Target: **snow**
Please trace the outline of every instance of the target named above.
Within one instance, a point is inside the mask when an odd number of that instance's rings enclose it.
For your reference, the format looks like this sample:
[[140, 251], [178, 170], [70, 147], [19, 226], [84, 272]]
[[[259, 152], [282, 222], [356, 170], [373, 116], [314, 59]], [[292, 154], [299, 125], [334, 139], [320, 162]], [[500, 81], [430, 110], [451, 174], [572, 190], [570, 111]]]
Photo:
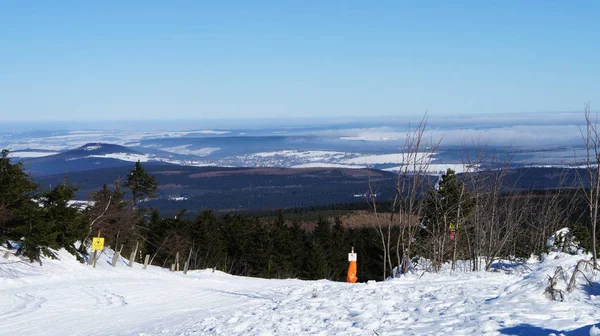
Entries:
[[[0, 331], [7, 335], [292, 335], [540, 335], [560, 334], [598, 335], [600, 330], [594, 326], [600, 321], [600, 290], [582, 284], [572, 293], [565, 293], [565, 302], [550, 301], [544, 295], [548, 275], [559, 265], [570, 272], [582, 255], [551, 253], [540, 262], [532, 259], [508, 272], [453, 272], [446, 268], [440, 273], [423, 273], [419, 271], [401, 278], [388, 281], [351, 284], [327, 281], [273, 280], [233, 276], [213, 270], [190, 271], [187, 275], [153, 266], [144, 271], [137, 262], [131, 269], [125, 265], [126, 260], [122, 258], [116, 268], [109, 266], [113, 254], [108, 248], [102, 254], [96, 268], [80, 263], [63, 250], [57, 252], [60, 260], [44, 259], [43, 266], [21, 262], [17, 257], [1, 258], [5, 250], [0, 248]], [[564, 288], [566, 280], [560, 279], [557, 287]], [[360, 251], [357, 251], [359, 272], [360, 277]]]
[[393, 163], [391, 164], [401, 164], [407, 162], [413, 162], [416, 158], [417, 162], [423, 162], [428, 159], [431, 153], [424, 152], [422, 153], [417, 153], [413, 155], [406, 153], [396, 153], [390, 154], [372, 155], [362, 156], [342, 161], [342, 163], [349, 164], [361, 164], [365, 165]]
[[349, 153], [332, 151], [308, 151], [286, 150], [281, 151], [267, 152], [260, 152], [247, 155], [252, 156], [264, 158], [279, 156], [290, 157], [308, 160], [313, 161], [317, 161], [325, 159], [337, 158], [353, 154]]
[[203, 130], [198, 132], [198, 133], [205, 134], [213, 134], [217, 135], [222, 134], [227, 134], [231, 132], [229, 131], [225, 131], [207, 130]]
[[80, 200], [72, 200], [67, 202], [68, 206], [73, 206], [77, 207], [81, 209], [84, 209], [90, 206], [92, 206], [96, 203], [94, 201]]
[[338, 168], [357, 169], [363, 169], [367, 167], [365, 166], [348, 165], [340, 164], [328, 163], [312, 162], [314, 163], [309, 163], [294, 165], [289, 168]]
[[9, 152], [9, 157], [26, 158], [35, 158], [42, 157], [59, 154], [59, 152], [38, 151], [19, 151], [17, 152]]
[[211, 154], [216, 151], [220, 150], [222, 148], [214, 147], [209, 147], [197, 149], [190, 149], [191, 145], [183, 145], [171, 147], [161, 148], [161, 150], [173, 153], [187, 155], [203, 156], [207, 156]]
[[[427, 173], [446, 173], [448, 167], [457, 173], [463, 173], [468, 171], [470, 172], [474, 171], [474, 168], [470, 168], [467, 166], [462, 164], [442, 163], [430, 163], [425, 166], [423, 165], [416, 165], [416, 170], [422, 170], [426, 169]], [[385, 171], [396, 172], [401, 171], [406, 168], [402, 166], [397, 166], [395, 167], [382, 169]], [[415, 169], [415, 166], [411, 165], [408, 167], [410, 172]]]
[[557, 241], [562, 239], [568, 235], [571, 229], [567, 228], [562, 228], [556, 232], [550, 237], [548, 239], [546, 243], [547, 248], [548, 247], [553, 247]]
[[88, 145], [81, 148], [86, 151], [92, 151], [97, 150], [103, 147], [100, 145]]
[[579, 241], [575, 240], [577, 239], [568, 233], [570, 233], [570, 228], [562, 228], [556, 232], [551, 236], [547, 239], [546, 246], [552, 251], [558, 251], [572, 253], [576, 253], [580, 250]]
[[148, 156], [143, 154], [121, 153], [107, 153], [109, 154], [97, 155], [91, 155], [87, 157], [100, 158], [109, 158], [121, 160], [123, 161], [134, 162], [140, 161], [141, 162], [146, 162], [150, 161]]

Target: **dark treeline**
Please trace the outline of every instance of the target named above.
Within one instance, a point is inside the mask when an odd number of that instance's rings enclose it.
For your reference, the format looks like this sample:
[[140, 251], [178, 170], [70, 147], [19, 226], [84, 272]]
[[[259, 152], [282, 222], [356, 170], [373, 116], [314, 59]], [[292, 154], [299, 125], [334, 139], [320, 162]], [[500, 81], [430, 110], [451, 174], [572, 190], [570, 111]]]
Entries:
[[371, 229], [346, 229], [339, 217], [333, 220], [321, 218], [312, 232], [302, 230], [297, 223], [289, 224], [285, 219], [283, 211], [273, 220], [242, 214], [217, 216], [211, 211], [203, 211], [194, 219], [181, 216], [174, 218], [161, 218], [157, 210], [153, 210], [150, 215], [146, 252], [155, 255], [154, 264], [167, 266], [174, 262], [176, 253], [187, 257], [191, 250], [190, 267], [194, 269], [215, 268], [232, 274], [272, 278], [291, 278], [344, 280], [346, 275], [347, 255], [353, 245], [361, 254], [362, 269], [361, 274], [365, 280], [375, 278], [381, 267], [381, 261], [376, 233]]

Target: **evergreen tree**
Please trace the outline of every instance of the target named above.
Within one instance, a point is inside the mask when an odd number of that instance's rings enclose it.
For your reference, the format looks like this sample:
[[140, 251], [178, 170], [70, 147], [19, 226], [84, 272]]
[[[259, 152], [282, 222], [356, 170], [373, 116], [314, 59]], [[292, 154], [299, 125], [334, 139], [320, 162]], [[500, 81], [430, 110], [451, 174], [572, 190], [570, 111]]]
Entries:
[[19, 225], [24, 219], [30, 209], [35, 209], [36, 206], [32, 200], [37, 197], [37, 186], [25, 172], [21, 163], [11, 164], [9, 157], [8, 159], [9, 150], [2, 150], [0, 158], [0, 242], [4, 242], [8, 239], [13, 239], [17, 240], [21, 237], [16, 237], [12, 230], [15, 225]]
[[352, 247], [348, 240], [347, 233], [340, 216], [336, 216], [334, 220], [334, 225], [332, 226], [331, 243], [329, 251], [330, 255], [330, 262], [333, 275], [332, 280], [341, 281], [346, 278], [347, 272], [347, 255]]
[[135, 165], [135, 167], [130, 173], [127, 177], [126, 181], [124, 186], [128, 188], [132, 191], [132, 199], [135, 206], [142, 200], [146, 198], [155, 198], [156, 196], [155, 192], [157, 189], [157, 183], [155, 177], [149, 174], [142, 166], [140, 161], [138, 160]]
[[333, 244], [331, 224], [328, 220], [322, 217], [319, 217], [313, 233], [307, 263], [307, 272], [309, 278], [325, 279], [331, 279], [333, 275], [332, 273], [331, 248]]
[[54, 241], [51, 247], [58, 248], [64, 247], [69, 252], [76, 254], [74, 243], [79, 239], [86, 228], [87, 222], [79, 208], [75, 205], [69, 205], [69, 201], [75, 198], [77, 188], [67, 184], [66, 177], [64, 183], [56, 186], [54, 189], [42, 193], [42, 205], [43, 219], [47, 225], [51, 225], [54, 236]]
[[12, 229], [13, 237], [21, 239], [21, 246], [18, 251], [31, 260], [40, 260], [41, 253], [54, 259], [54, 254], [50, 249], [66, 248], [71, 254], [76, 252], [74, 244], [81, 235], [86, 225], [85, 219], [77, 207], [68, 203], [75, 195], [76, 188], [67, 184], [66, 179], [63, 184], [57, 185], [54, 189], [41, 193], [37, 198], [37, 204], [33, 203], [24, 205], [20, 210], [22, 214], [21, 219]]
[[312, 279], [328, 279], [330, 276], [330, 268], [328, 260], [325, 250], [319, 239], [315, 239], [311, 242], [310, 246], [309, 257], [308, 255], [306, 270], [307, 274], [307, 278]]
[[466, 192], [463, 180], [459, 181], [455, 172], [451, 169], [447, 169], [446, 174], [442, 175], [437, 188], [429, 191], [426, 196], [422, 224], [424, 228], [421, 232], [420, 238], [424, 244], [422, 251], [425, 257], [428, 257], [436, 262], [435, 266], [440, 267], [442, 263], [446, 260], [447, 254], [454, 243], [456, 234], [461, 227], [465, 219], [472, 211], [474, 205]]
[[272, 259], [276, 266], [276, 270], [271, 274], [276, 277], [292, 277], [296, 274], [293, 269], [294, 248], [292, 232], [288, 227], [285, 221], [285, 218], [282, 210], [278, 210], [277, 218], [273, 223], [271, 227], [271, 233], [273, 245]]
[[194, 254], [194, 258], [193, 262], [196, 268], [215, 268], [223, 271], [227, 271], [227, 247], [225, 235], [225, 230], [222, 221], [220, 222], [212, 211], [206, 210], [200, 212], [196, 218], [195, 223], [192, 228], [192, 234], [196, 248]]

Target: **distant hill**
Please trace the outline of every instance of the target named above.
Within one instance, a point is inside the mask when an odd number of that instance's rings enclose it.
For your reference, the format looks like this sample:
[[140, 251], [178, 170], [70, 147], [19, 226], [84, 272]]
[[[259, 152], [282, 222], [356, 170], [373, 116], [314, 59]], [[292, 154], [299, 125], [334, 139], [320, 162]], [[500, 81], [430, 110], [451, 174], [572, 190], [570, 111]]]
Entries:
[[[102, 143], [89, 143], [79, 147], [68, 151], [53, 155], [35, 158], [29, 158], [19, 159], [24, 163], [26, 170], [36, 176], [42, 176], [60, 174], [62, 175], [77, 172], [94, 170], [106, 168], [131, 166], [131, 162], [135, 162], [139, 160], [143, 162], [153, 161], [151, 157], [142, 153], [127, 147], [119, 145]], [[159, 164], [166, 164], [161, 162]]]
[[74, 157], [82, 156], [99, 155], [103, 155], [120, 153], [124, 154], [145, 155], [140, 152], [124, 146], [114, 144], [100, 143], [89, 143], [77, 148], [73, 149], [62, 153], [62, 155]]

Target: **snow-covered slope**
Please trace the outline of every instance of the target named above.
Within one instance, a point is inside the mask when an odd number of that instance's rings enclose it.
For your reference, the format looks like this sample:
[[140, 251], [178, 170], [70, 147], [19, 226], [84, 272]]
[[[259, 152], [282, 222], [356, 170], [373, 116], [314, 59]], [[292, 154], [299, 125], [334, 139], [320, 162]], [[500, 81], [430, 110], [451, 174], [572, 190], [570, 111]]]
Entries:
[[586, 285], [567, 295], [565, 302], [549, 301], [543, 294], [548, 274], [553, 274], [555, 266], [563, 266], [566, 270], [582, 257], [555, 253], [542, 263], [531, 262], [510, 272], [479, 272], [473, 273], [451, 272], [416, 274], [392, 281], [350, 284], [325, 281], [272, 280], [238, 277], [208, 270], [190, 272], [186, 275], [155, 267], [143, 271], [138, 263], [129, 269], [122, 260], [115, 269], [108, 264], [112, 256], [110, 251], [103, 254], [96, 268], [81, 264], [62, 250], [58, 260], [44, 260], [44, 265], [20, 263], [16, 257], [0, 258], [0, 335], [319, 335], [547, 335], [552, 334], [589, 335], [591, 327], [600, 320], [600, 291]]

